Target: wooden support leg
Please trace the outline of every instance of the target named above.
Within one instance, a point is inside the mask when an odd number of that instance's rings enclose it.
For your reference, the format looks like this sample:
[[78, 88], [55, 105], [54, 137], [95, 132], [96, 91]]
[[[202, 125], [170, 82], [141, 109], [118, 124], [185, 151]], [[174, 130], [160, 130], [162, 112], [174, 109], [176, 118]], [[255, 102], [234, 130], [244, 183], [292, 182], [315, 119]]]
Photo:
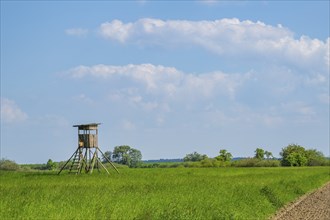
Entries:
[[[106, 159], [116, 171], [118, 173], [119, 173], [118, 169], [114, 166], [112, 162], [107, 158], [99, 148], [96, 149], [99, 150], [104, 158], [106, 158]], [[101, 164], [103, 165], [102, 162]]]
[[72, 158], [77, 152], [79, 150], [79, 146], [77, 149], [67, 161], [64, 165], [60, 170], [58, 173], [59, 175], [62, 171]]

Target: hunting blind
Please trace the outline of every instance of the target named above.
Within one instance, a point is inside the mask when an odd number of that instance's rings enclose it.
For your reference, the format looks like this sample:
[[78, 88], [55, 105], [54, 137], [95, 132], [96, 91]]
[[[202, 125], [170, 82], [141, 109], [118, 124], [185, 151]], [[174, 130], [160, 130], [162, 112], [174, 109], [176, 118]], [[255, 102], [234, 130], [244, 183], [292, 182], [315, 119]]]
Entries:
[[92, 173], [95, 167], [100, 172], [100, 167], [104, 168], [109, 175], [109, 172], [100, 159], [99, 160], [98, 154], [100, 153], [107, 162], [109, 162], [112, 167], [119, 173], [119, 172], [112, 162], [103, 153], [98, 146], [98, 126], [101, 123], [93, 123], [89, 124], [76, 125], [72, 126], [78, 128], [78, 147], [76, 150], [64, 165], [61, 169], [58, 174], [60, 174], [67, 164], [71, 163], [69, 169], [69, 173], [79, 174], [83, 171], [86, 173]]

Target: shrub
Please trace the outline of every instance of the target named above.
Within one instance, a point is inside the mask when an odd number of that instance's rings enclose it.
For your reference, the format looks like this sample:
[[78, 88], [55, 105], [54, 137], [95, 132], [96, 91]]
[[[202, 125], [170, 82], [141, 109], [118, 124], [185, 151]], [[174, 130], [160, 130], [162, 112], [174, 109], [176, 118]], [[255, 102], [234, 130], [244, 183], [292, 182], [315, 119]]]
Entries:
[[205, 159], [200, 162], [202, 167], [213, 167], [214, 166], [212, 162], [213, 162], [212, 159], [207, 158]]
[[46, 168], [46, 169], [51, 170], [55, 170], [57, 168], [57, 164], [50, 159], [47, 161]]
[[183, 165], [185, 167], [201, 167], [201, 163], [199, 162], [184, 162]]
[[159, 168], [168, 168], [168, 164], [164, 163], [161, 163], [159, 166]]
[[246, 159], [238, 160], [232, 163], [232, 166], [239, 167], [255, 167], [258, 162], [260, 162], [260, 160], [255, 158], [248, 158]]
[[215, 160], [212, 160], [212, 166], [215, 167], [221, 167], [224, 165], [221, 165], [227, 162], [218, 161], [217, 159], [213, 159]]
[[321, 166], [326, 165], [326, 163], [327, 161], [322, 152], [318, 151], [315, 149], [308, 149], [310, 150], [306, 150], [307, 161], [307, 165], [310, 166]]
[[260, 167], [279, 167], [281, 163], [279, 160], [262, 160], [258, 162], [255, 165], [255, 166]]
[[57, 166], [61, 169], [62, 168], [65, 170], [69, 169], [71, 164], [72, 164], [72, 161], [69, 162], [69, 164], [68, 162], [64, 168], [63, 167], [67, 161], [61, 161], [57, 163]]
[[174, 164], [169, 164], [169, 167], [172, 168], [176, 168], [180, 166], [182, 164], [178, 163], [172, 163]]
[[282, 163], [278, 160], [260, 160], [256, 158], [249, 158], [245, 159], [239, 160], [233, 162], [232, 165], [232, 166], [239, 167], [279, 167], [281, 164]]
[[5, 160], [4, 158], [0, 160], [0, 170], [5, 170], [16, 171], [20, 169], [20, 166], [14, 161], [6, 159]]

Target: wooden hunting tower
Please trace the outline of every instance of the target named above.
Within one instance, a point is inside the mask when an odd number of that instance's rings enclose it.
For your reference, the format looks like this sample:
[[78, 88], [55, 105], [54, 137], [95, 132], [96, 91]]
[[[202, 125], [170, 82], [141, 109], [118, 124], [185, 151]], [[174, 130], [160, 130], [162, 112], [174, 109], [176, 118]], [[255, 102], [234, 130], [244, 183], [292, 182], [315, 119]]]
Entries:
[[69, 162], [72, 162], [69, 169], [69, 173], [79, 174], [83, 171], [86, 173], [92, 173], [94, 168], [95, 168], [99, 171], [100, 166], [105, 169], [108, 174], [110, 173], [102, 163], [97, 154], [100, 153], [106, 161], [110, 163], [113, 168], [119, 173], [117, 169], [114, 165], [103, 153], [98, 146], [98, 126], [101, 123], [92, 123], [91, 124], [73, 125], [78, 128], [78, 147], [69, 159], [61, 169], [58, 174], [60, 174]]

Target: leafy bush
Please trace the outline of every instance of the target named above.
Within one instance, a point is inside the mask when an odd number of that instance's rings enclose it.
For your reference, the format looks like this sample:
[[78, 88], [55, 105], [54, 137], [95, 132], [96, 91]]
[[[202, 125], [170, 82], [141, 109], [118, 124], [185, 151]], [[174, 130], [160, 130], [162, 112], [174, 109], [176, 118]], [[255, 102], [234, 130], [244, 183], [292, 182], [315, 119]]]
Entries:
[[64, 168], [63, 167], [67, 161], [61, 161], [57, 163], [57, 165], [61, 170], [63, 168], [65, 170], [69, 169], [72, 162], [71, 160], [69, 163], [68, 162]]
[[258, 162], [260, 162], [260, 160], [256, 158], [248, 158], [246, 159], [238, 160], [233, 162], [232, 165], [232, 166], [239, 167], [255, 167]]
[[310, 166], [323, 166], [327, 164], [327, 160], [324, 156], [322, 152], [318, 151], [315, 149], [308, 149], [310, 150], [306, 150], [307, 161], [307, 165]]
[[199, 162], [184, 162], [183, 165], [185, 167], [201, 167], [201, 163]]
[[278, 160], [262, 160], [258, 162], [254, 165], [257, 167], [279, 167], [281, 164], [282, 163]]
[[275, 159], [269, 160], [262, 160], [255, 158], [246, 158], [248, 159], [243, 159], [232, 162], [232, 166], [237, 167], [278, 167], [282, 164], [281, 163], [279, 160], [273, 160]]
[[169, 167], [172, 168], [176, 168], [180, 166], [180, 163], [172, 163], [174, 164], [170, 164]]
[[214, 164], [212, 162], [214, 161], [211, 159], [207, 158], [205, 159], [200, 162], [202, 167], [214, 167]]
[[5, 160], [4, 158], [0, 160], [0, 170], [5, 170], [16, 171], [20, 169], [20, 166], [14, 161], [6, 159]]

